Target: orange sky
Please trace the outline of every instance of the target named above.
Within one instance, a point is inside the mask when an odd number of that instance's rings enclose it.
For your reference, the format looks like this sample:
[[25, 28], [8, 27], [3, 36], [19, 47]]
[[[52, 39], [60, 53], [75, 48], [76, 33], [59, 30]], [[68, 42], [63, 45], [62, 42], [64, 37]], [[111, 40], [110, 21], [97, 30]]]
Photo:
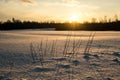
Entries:
[[[38, 21], [56, 21], [61, 22], [72, 21], [76, 21], [80, 22], [89, 21], [94, 17], [94, 18], [101, 19], [105, 17], [103, 16], [107, 16], [107, 18], [114, 18], [115, 13], [119, 18], [120, 12], [120, 0], [0, 0], [0, 21], [5, 21], [14, 17], [17, 19], [23, 20]], [[76, 16], [76, 19], [72, 20], [70, 19], [74, 16]]]

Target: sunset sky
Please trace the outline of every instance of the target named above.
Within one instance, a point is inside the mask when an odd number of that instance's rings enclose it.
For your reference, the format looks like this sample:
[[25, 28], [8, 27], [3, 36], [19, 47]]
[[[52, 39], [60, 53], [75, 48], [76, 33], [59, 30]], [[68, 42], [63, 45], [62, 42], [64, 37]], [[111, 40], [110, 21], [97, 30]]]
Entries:
[[75, 19], [80, 22], [87, 21], [94, 17], [100, 19], [105, 17], [103, 16], [107, 16], [107, 18], [114, 18], [114, 15], [118, 15], [119, 18], [120, 14], [120, 0], [0, 0], [0, 21], [5, 21], [14, 17], [14, 18], [19, 19], [23, 21], [25, 20], [34, 21], [57, 21], [64, 22], [68, 21], [72, 19], [74, 20]]

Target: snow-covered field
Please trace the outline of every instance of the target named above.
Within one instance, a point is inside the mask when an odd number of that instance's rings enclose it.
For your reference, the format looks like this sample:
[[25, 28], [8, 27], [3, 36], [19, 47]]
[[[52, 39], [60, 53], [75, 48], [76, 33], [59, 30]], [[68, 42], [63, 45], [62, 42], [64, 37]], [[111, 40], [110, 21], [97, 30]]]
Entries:
[[101, 31], [92, 32], [90, 31], [74, 31], [76, 32], [70, 31], [51, 31], [31, 30], [19, 30], [17, 31], [0, 31], [0, 80], [120, 80], [120, 32], [108, 31], [101, 32]]

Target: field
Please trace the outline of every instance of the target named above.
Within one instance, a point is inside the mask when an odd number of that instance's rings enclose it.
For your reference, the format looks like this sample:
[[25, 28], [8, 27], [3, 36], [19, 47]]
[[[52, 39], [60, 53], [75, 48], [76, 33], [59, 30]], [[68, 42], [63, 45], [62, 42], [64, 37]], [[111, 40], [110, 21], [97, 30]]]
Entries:
[[0, 31], [0, 80], [120, 80], [120, 33], [118, 30], [117, 32], [111, 31], [55, 31], [35, 30], [15, 30], [11, 31]]

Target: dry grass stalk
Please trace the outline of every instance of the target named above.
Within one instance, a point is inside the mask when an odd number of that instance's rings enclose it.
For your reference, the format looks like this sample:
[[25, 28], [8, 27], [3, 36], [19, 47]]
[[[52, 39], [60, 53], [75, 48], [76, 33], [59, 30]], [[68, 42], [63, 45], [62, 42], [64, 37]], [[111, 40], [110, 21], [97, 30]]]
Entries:
[[89, 36], [89, 38], [87, 44], [85, 48], [84, 53], [85, 54], [89, 53], [89, 51], [94, 40], [95, 34], [96, 33], [91, 32]]

